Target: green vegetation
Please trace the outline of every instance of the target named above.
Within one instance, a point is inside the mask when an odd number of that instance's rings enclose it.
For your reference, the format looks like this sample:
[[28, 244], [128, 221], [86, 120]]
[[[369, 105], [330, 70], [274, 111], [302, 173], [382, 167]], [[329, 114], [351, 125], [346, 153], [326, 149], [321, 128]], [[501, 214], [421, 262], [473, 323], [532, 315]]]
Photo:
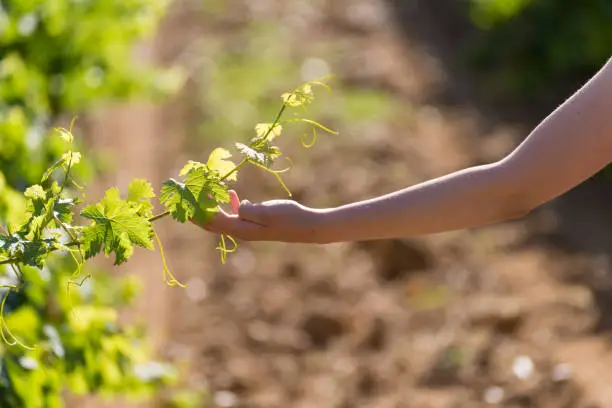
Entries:
[[[168, 211], [154, 216], [151, 200], [155, 195], [151, 184], [144, 180], [133, 180], [128, 187], [127, 196], [124, 200], [116, 187], [110, 188], [103, 199], [81, 210], [80, 215], [91, 222], [86, 226], [73, 225], [72, 209], [81, 201], [69, 194], [70, 188], [83, 189], [72, 177], [72, 169], [81, 161], [81, 154], [72, 150], [73, 138], [72, 129], [56, 129], [59, 136], [68, 146], [64, 154], [44, 172], [39, 184], [28, 187], [24, 193], [25, 211], [19, 222], [10, 224], [0, 232], [0, 264], [12, 265], [20, 284], [5, 286], [11, 291], [18, 291], [25, 284], [21, 266], [30, 266], [42, 269], [50, 255], [58, 251], [70, 254], [75, 264], [74, 278], [79, 275], [85, 261], [102, 252], [108, 256], [114, 253], [115, 265], [123, 264], [132, 256], [135, 246], [154, 249], [153, 238], [160, 242], [153, 228], [152, 223], [168, 215], [182, 223], [191, 220], [200, 224], [209, 221], [219, 209], [220, 204], [229, 202], [229, 183], [236, 180], [240, 168], [247, 164], [251, 164], [274, 175], [287, 193], [291, 194], [279, 175], [286, 170], [273, 170], [271, 167], [282, 152], [271, 143], [290, 123], [304, 123], [312, 127], [311, 139], [302, 143], [309, 148], [316, 142], [318, 130], [335, 133], [309, 117], [307, 107], [314, 99], [313, 86], [329, 87], [321, 81], [310, 81], [289, 92], [283, 94], [281, 108], [272, 122], [256, 124], [255, 135], [248, 144], [236, 143], [235, 147], [243, 157], [237, 165], [230, 161], [231, 153], [222, 147], [212, 151], [206, 163], [191, 161], [180, 171], [183, 181], [170, 179], [163, 183], [159, 198]], [[219, 248], [224, 262], [227, 253], [235, 250], [236, 242], [230, 236], [222, 236]], [[291, 108], [303, 110], [304, 115], [283, 120], [283, 114]], [[171, 286], [180, 285], [167, 268], [163, 259], [166, 281]], [[232, 241], [234, 249], [228, 250], [225, 244], [226, 238]], [[59, 172], [57, 179], [52, 177]]]
[[503, 98], [510, 97], [542, 104], [548, 109], [568, 96], [576, 87], [595, 73], [612, 54], [612, 3], [607, 0], [586, 0], [578, 2], [568, 2], [552, 0], [471, 0], [469, 15], [480, 32], [470, 61], [486, 76], [488, 89]]
[[[88, 181], [97, 169], [95, 158], [80, 162], [77, 154], [65, 153], [66, 145], [62, 138], [48, 136], [48, 128], [66, 116], [71, 117], [103, 101], [120, 100], [138, 96], [149, 98], [162, 96], [178, 84], [176, 72], [138, 68], [131, 58], [134, 44], [152, 33], [165, 10], [166, 1], [112, 0], [101, 2], [61, 0], [2, 0], [0, 4], [0, 222], [4, 231], [0, 240], [2, 258], [19, 256], [20, 262], [2, 264], [2, 333], [6, 341], [0, 344], [0, 406], [8, 408], [63, 407], [65, 391], [75, 394], [94, 394], [104, 397], [143, 397], [170, 383], [176, 375], [172, 367], [152, 360], [142, 329], [118, 323], [117, 310], [131, 301], [138, 292], [138, 282], [131, 278], [116, 281], [101, 271], [94, 274], [90, 266], [80, 272], [94, 277], [73, 286], [74, 260], [68, 256], [61, 256], [53, 237], [74, 234], [70, 229], [56, 230], [47, 227], [71, 223], [71, 210], [78, 200], [58, 198], [75, 192], [71, 187], [54, 182], [54, 173], [46, 173], [41, 187], [25, 188], [40, 181], [46, 169], [52, 166], [71, 169], [71, 178], [80, 182]], [[57, 256], [43, 260], [45, 252], [58, 251]]]

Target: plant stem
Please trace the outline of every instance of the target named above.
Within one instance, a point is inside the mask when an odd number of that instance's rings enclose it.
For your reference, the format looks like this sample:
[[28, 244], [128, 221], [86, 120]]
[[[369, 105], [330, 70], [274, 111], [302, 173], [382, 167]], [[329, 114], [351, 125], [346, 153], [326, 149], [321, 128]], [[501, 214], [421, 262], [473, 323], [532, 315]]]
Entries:
[[225, 175], [221, 177], [220, 181], [222, 181], [226, 180], [226, 179], [237, 171], [249, 161], [246, 157], [242, 161], [226, 174]]
[[148, 219], [149, 222], [154, 222], [169, 215], [170, 215], [170, 211], [165, 211], [165, 212], [158, 214]]
[[275, 126], [279, 123], [280, 119], [282, 116], [286, 108], [286, 104], [284, 102], [276, 117], [274, 121], [268, 130], [268, 131], [264, 137], [264, 141], [273, 130]]
[[62, 229], [66, 232], [73, 241], [76, 241], [76, 239], [74, 236], [63, 222], [61, 222], [57, 216], [53, 215], [54, 220], [59, 224]]

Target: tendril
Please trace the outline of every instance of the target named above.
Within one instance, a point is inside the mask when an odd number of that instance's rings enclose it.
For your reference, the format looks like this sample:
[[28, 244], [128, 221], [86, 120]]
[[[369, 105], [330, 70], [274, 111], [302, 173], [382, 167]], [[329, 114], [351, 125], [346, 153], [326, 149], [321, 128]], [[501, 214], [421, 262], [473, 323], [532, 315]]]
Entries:
[[161, 241], [157, 233], [153, 229], [153, 235], [155, 238], [159, 248], [163, 266], [163, 279], [166, 284], [171, 287], [176, 286], [180, 287], [185, 288], [186, 286], [176, 279], [168, 267], [166, 258]]

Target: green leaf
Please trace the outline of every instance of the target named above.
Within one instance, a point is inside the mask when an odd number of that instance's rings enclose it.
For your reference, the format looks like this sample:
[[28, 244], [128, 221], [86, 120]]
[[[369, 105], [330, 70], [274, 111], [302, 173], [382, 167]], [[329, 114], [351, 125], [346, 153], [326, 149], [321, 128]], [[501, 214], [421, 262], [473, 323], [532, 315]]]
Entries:
[[175, 220], [184, 223], [190, 218], [194, 217], [196, 210], [198, 207], [197, 201], [191, 192], [188, 190], [184, 184], [173, 179], [169, 179], [164, 182], [160, 192], [160, 200], [165, 206]]
[[235, 143], [235, 146], [239, 152], [243, 155], [248, 159], [262, 164], [266, 162], [266, 155], [242, 143]]
[[152, 233], [152, 226], [147, 217], [138, 214], [138, 210], [133, 207], [129, 202], [120, 198], [118, 189], [112, 188], [106, 192], [105, 197], [98, 203], [85, 208], [81, 213], [82, 216], [93, 221], [90, 225], [83, 229], [83, 247], [85, 251], [85, 257], [89, 259], [104, 250], [105, 256], [115, 252], [115, 265], [123, 263], [131, 257], [135, 245], [153, 250]]
[[73, 142], [73, 136], [71, 132], [71, 131], [68, 130], [63, 128], [57, 128], [55, 129], [59, 134], [60, 138], [66, 142], [71, 143]]
[[26, 207], [26, 212], [30, 217], [24, 226], [20, 229], [20, 233], [30, 240], [35, 240], [40, 238], [45, 227], [53, 218], [56, 203], [59, 197], [60, 188], [55, 181], [50, 188], [45, 190], [42, 186], [38, 185], [30, 186], [23, 194], [27, 198]]
[[137, 213], [148, 218], [152, 216], [152, 212], [153, 206], [150, 201], [151, 198], [155, 197], [154, 191], [150, 183], [143, 179], [135, 179], [128, 185], [128, 202], [135, 208]]
[[[231, 154], [228, 150], [221, 148], [216, 148], [210, 154], [206, 165], [210, 170], [215, 171], [221, 176], [222, 176], [230, 172], [236, 165], [232, 161], [228, 160], [231, 156]], [[237, 180], [237, 171], [230, 175], [227, 179], [230, 180]]]
[[224, 203], [229, 202], [229, 194], [226, 186], [222, 183], [218, 174], [208, 171], [205, 166], [193, 165], [189, 169], [184, 183], [171, 179], [164, 182], [160, 193], [160, 200], [170, 212], [172, 217], [180, 222], [185, 222], [192, 217], [197, 223], [203, 223], [211, 219], [214, 214], [218, 211], [218, 203]]
[[17, 233], [10, 236], [4, 236], [0, 241], [0, 253], [5, 256], [3, 257], [20, 259], [21, 263], [27, 265], [41, 268], [49, 252], [55, 245], [56, 241], [53, 239], [33, 240], [25, 239]]
[[34, 185], [27, 188], [24, 193], [24, 196], [32, 200], [41, 199], [45, 199], [46, 195], [45, 191], [41, 185]]
[[77, 198], [62, 198], [64, 197], [58, 199], [55, 203], [54, 208], [54, 214], [59, 220], [65, 224], [71, 224], [73, 217], [72, 208], [80, 202]]
[[311, 103], [314, 99], [314, 94], [312, 90], [312, 86], [309, 84], [304, 84], [292, 92], [285, 93], [281, 95], [281, 97], [285, 105], [292, 107], [298, 107], [307, 105]]
[[198, 223], [202, 224], [210, 220], [218, 210], [218, 203], [205, 191], [200, 190], [200, 193], [194, 193], [191, 189], [197, 190], [194, 185], [190, 187], [186, 184], [170, 179], [165, 182], [161, 190], [160, 199], [167, 209], [171, 212], [171, 216], [176, 220], [183, 223], [190, 219], [192, 219]]
[[179, 174], [181, 176], [187, 175], [191, 170], [204, 170], [206, 169], [206, 165], [200, 162], [189, 160], [187, 164], [183, 167]]
[[68, 151], [62, 155], [62, 157], [52, 164], [44, 173], [41, 179], [42, 184], [48, 179], [54, 171], [60, 168], [64, 168], [67, 170], [71, 168], [75, 165], [79, 163], [82, 157], [79, 152]]
[[282, 133], [283, 128], [281, 124], [277, 123], [272, 127], [274, 123], [260, 123], [255, 126], [255, 130], [258, 138], [266, 139], [271, 141]]
[[273, 146], [266, 140], [259, 139], [255, 138], [252, 142], [250, 146], [240, 143], [235, 143], [235, 146], [239, 152], [251, 161], [258, 163], [267, 168], [271, 166], [274, 159], [280, 156], [280, 152], [277, 147]]
[[192, 170], [194, 171], [189, 172], [185, 180], [185, 186], [189, 189], [199, 202], [206, 203], [208, 198], [220, 203], [228, 203], [230, 198], [227, 186], [222, 183], [218, 174], [205, 171]]

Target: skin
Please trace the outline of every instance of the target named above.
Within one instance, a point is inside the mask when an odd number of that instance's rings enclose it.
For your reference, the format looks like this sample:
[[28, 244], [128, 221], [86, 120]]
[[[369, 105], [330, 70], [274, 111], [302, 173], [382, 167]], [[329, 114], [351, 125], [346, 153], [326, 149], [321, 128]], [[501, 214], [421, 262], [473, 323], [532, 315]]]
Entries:
[[241, 202], [235, 191], [231, 192], [232, 214], [222, 211], [210, 222], [202, 226], [206, 231], [228, 234], [242, 240], [324, 244], [338, 242], [410, 237], [486, 225], [524, 216], [537, 207], [561, 195], [592, 176], [612, 161], [612, 59], [581, 88], [540, 123], [521, 144], [505, 157], [494, 163], [468, 168], [381, 196], [333, 208], [313, 209], [291, 200], [276, 200], [259, 203]]

